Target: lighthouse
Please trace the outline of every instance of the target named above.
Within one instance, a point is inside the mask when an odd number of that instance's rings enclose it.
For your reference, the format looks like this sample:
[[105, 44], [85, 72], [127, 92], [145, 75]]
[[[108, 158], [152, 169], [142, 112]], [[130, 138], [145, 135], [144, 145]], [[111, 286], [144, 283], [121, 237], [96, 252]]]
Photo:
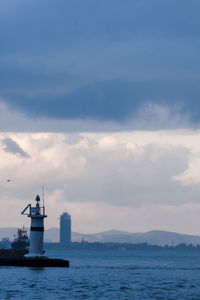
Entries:
[[[30, 236], [30, 240], [29, 253], [25, 255], [25, 257], [30, 258], [45, 258], [44, 253], [43, 245], [44, 229], [44, 220], [47, 216], [45, 213], [45, 206], [40, 206], [40, 198], [38, 194], [35, 199], [36, 203], [35, 207], [31, 206], [31, 204], [28, 204], [25, 208], [21, 213], [21, 214], [26, 215], [31, 218]], [[27, 214], [25, 212], [28, 210]]]

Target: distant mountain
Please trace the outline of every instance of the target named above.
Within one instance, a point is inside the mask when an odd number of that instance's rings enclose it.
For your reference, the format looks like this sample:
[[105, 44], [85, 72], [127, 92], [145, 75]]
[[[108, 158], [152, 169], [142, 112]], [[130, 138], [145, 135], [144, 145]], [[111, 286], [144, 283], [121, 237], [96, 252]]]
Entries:
[[[144, 233], [131, 233], [118, 230], [111, 230], [92, 234], [83, 234], [75, 232], [72, 232], [72, 241], [81, 242], [83, 238], [84, 241], [93, 242], [100, 242], [104, 243], [108, 242], [123, 243], [145, 243], [164, 246], [165, 245], [177, 245], [181, 243], [197, 245], [200, 244], [200, 236], [181, 234], [173, 232], [155, 230]], [[59, 228], [53, 227], [45, 230], [44, 238], [46, 242], [59, 242]], [[4, 228], [0, 228], [0, 241], [3, 237], [7, 237], [11, 240], [13, 240], [13, 236], [17, 233], [17, 227], [6, 227]]]
[[44, 235], [44, 240], [47, 242], [58, 242], [59, 240], [60, 231], [59, 228], [53, 227], [49, 229], [47, 229], [45, 230]]
[[[197, 245], [195, 244], [200, 244], [200, 236], [189, 235], [172, 232], [156, 230], [151, 231], [144, 233], [132, 233], [126, 232], [119, 230], [111, 230], [92, 234], [83, 234], [75, 232], [72, 232], [72, 241], [76, 241], [81, 242], [84, 238], [84, 241], [93, 242], [101, 242], [105, 243], [105, 242], [128, 243], [146, 243], [164, 246], [165, 245], [177, 245], [181, 243], [190, 244]], [[52, 228], [45, 231], [45, 241], [59, 241], [59, 228]]]
[[130, 235], [131, 233], [119, 230], [108, 230], [110, 231], [106, 231], [98, 233], [98, 235], [106, 236], [117, 235], [117, 236], [121, 234], [124, 235]]

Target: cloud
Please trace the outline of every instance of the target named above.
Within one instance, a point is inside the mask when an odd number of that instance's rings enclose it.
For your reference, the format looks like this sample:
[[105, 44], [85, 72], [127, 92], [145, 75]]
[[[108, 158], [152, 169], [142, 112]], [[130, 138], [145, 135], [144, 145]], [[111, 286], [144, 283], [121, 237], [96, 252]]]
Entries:
[[[28, 225], [28, 220], [21, 217], [20, 213], [27, 204], [35, 199], [36, 194], [41, 194], [41, 186], [45, 185], [45, 198], [48, 216], [46, 227], [58, 226], [58, 216], [66, 209], [72, 214], [73, 222], [73, 230], [88, 232], [105, 230], [111, 228], [118, 228], [130, 231], [154, 229], [178, 230], [182, 232], [195, 232], [195, 220], [191, 220], [191, 228], [187, 229], [184, 222], [188, 209], [193, 217], [198, 206], [199, 198], [199, 178], [194, 164], [200, 156], [199, 131], [172, 131], [141, 131], [106, 133], [81, 133], [77, 134], [55, 133], [0, 133], [0, 139], [1, 145], [6, 140], [13, 140], [30, 156], [25, 162], [23, 157], [6, 151], [1, 147], [0, 152], [0, 170], [1, 176], [0, 180], [1, 196], [0, 207], [4, 214], [9, 215], [11, 219], [2, 218], [0, 226], [9, 226], [24, 223]], [[12, 181], [6, 182], [7, 177]], [[12, 211], [11, 207], [16, 207]]]
[[33, 118], [49, 118], [78, 121], [79, 119], [123, 123], [138, 113], [148, 101], [156, 105], [163, 105], [173, 111], [175, 106], [179, 106], [182, 117], [189, 116], [194, 125], [199, 122], [199, 99], [200, 91], [198, 82], [199, 66], [198, 61], [199, 45], [199, 18], [197, 13], [199, 8], [197, 1], [178, 1], [175, 5], [173, 1], [161, 2], [157, 0], [153, 0], [154, 5], [148, 1], [129, 1], [125, 4], [120, 1], [113, 1], [97, 3], [89, 0], [82, 2], [61, 1], [58, 5], [55, 1], [30, 1], [28, 6], [25, 1], [19, 0], [22, 4], [20, 9], [13, 3], [3, 3], [1, 9], [0, 37], [2, 45], [0, 59], [0, 95], [8, 107]]
[[175, 205], [179, 202], [184, 202], [188, 200], [182, 194], [185, 188], [177, 181], [173, 180], [173, 177], [183, 172], [187, 168], [188, 154], [186, 148], [171, 148], [167, 149], [157, 146], [150, 145], [142, 148], [138, 147], [133, 144], [131, 148], [129, 143], [128, 148], [118, 145], [112, 148], [113, 141], [107, 141], [106, 145], [102, 148], [102, 142], [99, 150], [97, 146], [95, 153], [87, 158], [84, 170], [84, 176], [75, 179], [76, 185], [73, 180], [68, 179], [68, 183], [64, 192], [68, 195], [69, 202], [76, 198], [80, 203], [81, 201], [88, 202], [102, 202], [114, 205], [127, 206], [135, 206], [147, 203], [170, 203]]
[[174, 130], [172, 129], [196, 128], [196, 130], [199, 126], [199, 122], [195, 122], [191, 120], [189, 113], [183, 113], [183, 110], [181, 106], [175, 105], [170, 107], [166, 105], [153, 103], [154, 102], [147, 102], [142, 106], [141, 106], [136, 115], [129, 118], [127, 124], [136, 130], [152, 130], [165, 129], [170, 130], [168, 129]]
[[147, 130], [172, 129], [182, 129], [187, 128], [194, 129], [198, 129], [199, 125], [199, 122], [195, 123], [191, 122], [190, 115], [182, 113], [182, 109], [178, 107], [171, 108], [162, 104], [157, 104], [149, 102], [146, 103], [138, 109], [139, 110], [122, 122], [118, 122], [113, 120], [99, 120], [87, 118], [81, 119], [69, 119], [44, 117], [36, 118], [27, 115], [17, 110], [7, 106], [4, 101], [0, 101], [0, 128], [1, 132], [56, 132], [75, 133], [74, 138], [77, 138], [77, 134], [80, 132], [114, 132], [138, 130]]
[[15, 141], [10, 138], [6, 138], [2, 140], [3, 145], [4, 147], [4, 151], [15, 154], [17, 154], [22, 157], [26, 158], [29, 157], [28, 153], [25, 152]]
[[[103, 202], [111, 205], [126, 206], [137, 206], [146, 203], [169, 203], [175, 205], [189, 201], [188, 197], [184, 196], [184, 190], [187, 190], [194, 202], [198, 198], [190, 186], [184, 187], [180, 180], [175, 179], [188, 169], [190, 157], [190, 151], [183, 145], [171, 145], [165, 144], [161, 145], [151, 142], [144, 145], [138, 145], [134, 139], [134, 134], [128, 138], [124, 133], [118, 134], [79, 134], [78, 138], [67, 142], [70, 135], [62, 134], [43, 134], [11, 134], [10, 137], [3, 138], [3, 142], [13, 140], [18, 144], [23, 144], [25, 149], [30, 156], [25, 165], [19, 156], [11, 156], [10, 152], [1, 151], [1, 173], [10, 178], [12, 175], [13, 181], [13, 192], [20, 197], [27, 197], [31, 189], [38, 189], [42, 184], [47, 185], [50, 194], [56, 190], [60, 191], [61, 198], [65, 199], [70, 202]], [[20, 150], [11, 148], [15, 153]], [[4, 183], [2, 183], [2, 194], [4, 187]]]

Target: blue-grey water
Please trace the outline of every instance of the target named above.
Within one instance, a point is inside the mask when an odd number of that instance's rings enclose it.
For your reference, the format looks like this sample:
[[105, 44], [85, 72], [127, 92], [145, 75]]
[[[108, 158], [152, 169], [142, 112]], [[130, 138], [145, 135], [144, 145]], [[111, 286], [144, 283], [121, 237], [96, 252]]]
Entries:
[[0, 299], [114, 299], [200, 299], [200, 253], [196, 251], [152, 251], [105, 251], [71, 250], [64, 253], [57, 251], [49, 251], [49, 256], [65, 258], [70, 260], [70, 268], [45, 268], [41, 269], [13, 267], [0, 267]]

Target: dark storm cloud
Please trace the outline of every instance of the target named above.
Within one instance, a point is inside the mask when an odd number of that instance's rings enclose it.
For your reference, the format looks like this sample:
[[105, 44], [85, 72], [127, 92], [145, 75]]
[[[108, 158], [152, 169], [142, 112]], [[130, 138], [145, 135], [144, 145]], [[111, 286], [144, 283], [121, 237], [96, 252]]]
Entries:
[[178, 107], [181, 113], [189, 115], [192, 121], [199, 122], [200, 108], [199, 100], [200, 90], [198, 78], [200, 69], [199, 59], [200, 41], [200, 21], [199, 16], [200, 2], [196, 0], [162, 0], [133, 0], [109, 0], [96, 1], [92, 0], [63, 0], [58, 2], [51, 0], [37, 1], [27, 1], [21, 0], [16, 3], [15, 1], [6, 1], [0, 4], [0, 95], [9, 106], [24, 112], [33, 117], [45, 117], [69, 119], [89, 119], [122, 121], [136, 114], [141, 105], [149, 101], [170, 106], [172, 110]]
[[79, 88], [64, 95], [39, 95], [37, 97], [33, 97], [20, 95], [16, 96], [14, 103], [11, 98], [7, 100], [8, 104], [17, 108], [31, 116], [36, 117], [66, 118], [73, 119], [79, 118], [83, 119], [93, 118], [91, 119], [102, 120], [123, 121], [130, 117], [137, 115], [142, 104], [150, 102], [154, 102], [161, 105], [166, 105], [171, 107], [172, 112], [186, 113], [186, 114], [190, 113], [193, 121], [199, 121], [199, 116], [198, 116], [200, 107], [198, 95], [200, 92], [199, 86], [194, 89], [191, 85], [187, 83], [183, 86], [181, 82], [174, 84], [173, 82], [167, 84], [159, 81], [155, 84], [148, 84], [134, 83], [116, 80], [111, 82], [103, 82]]
[[28, 153], [25, 152], [20, 146], [20, 145], [10, 138], [5, 138], [3, 141], [4, 149], [5, 151], [10, 153], [17, 154], [22, 157], [26, 158], [29, 157]]

